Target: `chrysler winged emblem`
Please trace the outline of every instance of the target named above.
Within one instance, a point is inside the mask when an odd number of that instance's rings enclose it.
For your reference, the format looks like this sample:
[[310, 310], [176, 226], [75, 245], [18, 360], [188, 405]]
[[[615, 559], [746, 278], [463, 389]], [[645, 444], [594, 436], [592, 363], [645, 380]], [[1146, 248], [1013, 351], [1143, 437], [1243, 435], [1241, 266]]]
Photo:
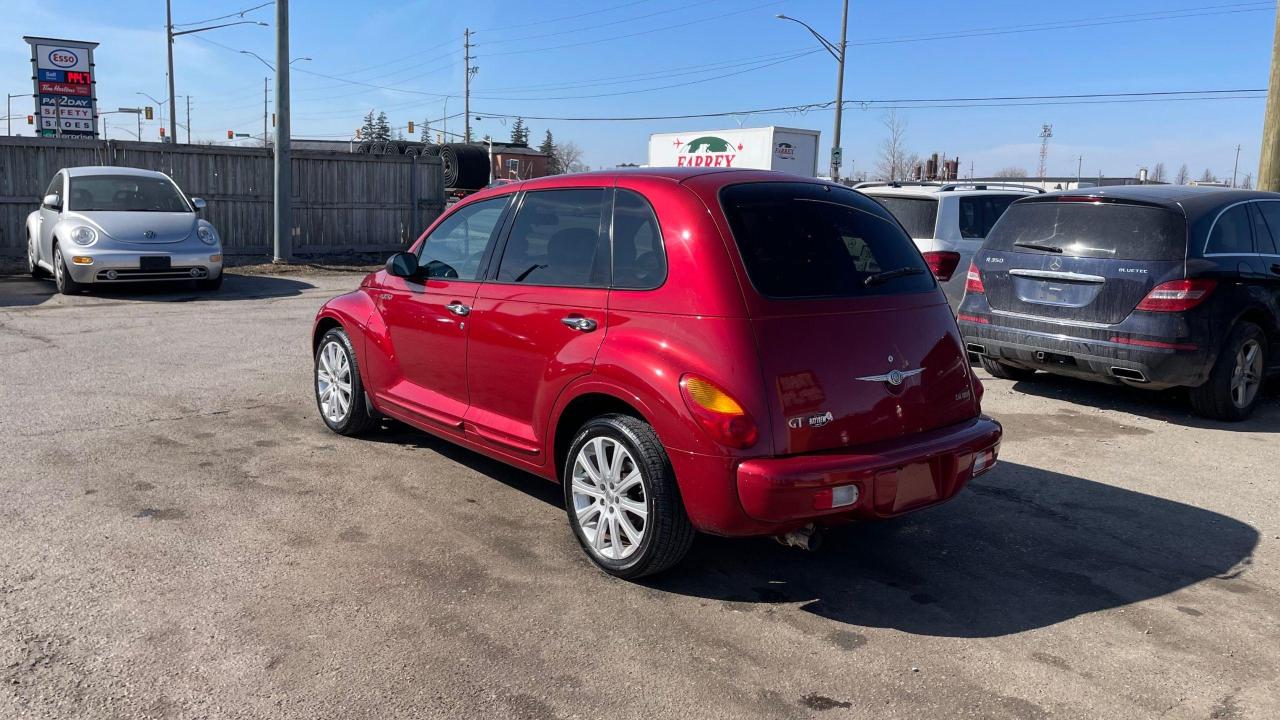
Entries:
[[904, 381], [908, 378], [916, 376], [924, 372], [925, 368], [921, 367], [913, 370], [904, 371], [896, 369], [891, 370], [887, 373], [879, 375], [874, 375], [858, 377], [856, 379], [860, 381], [875, 382], [882, 382], [887, 383], [892, 386], [901, 386]]
[[148, 240], [153, 239], [157, 236], [154, 230], [147, 230], [143, 232], [143, 237]]

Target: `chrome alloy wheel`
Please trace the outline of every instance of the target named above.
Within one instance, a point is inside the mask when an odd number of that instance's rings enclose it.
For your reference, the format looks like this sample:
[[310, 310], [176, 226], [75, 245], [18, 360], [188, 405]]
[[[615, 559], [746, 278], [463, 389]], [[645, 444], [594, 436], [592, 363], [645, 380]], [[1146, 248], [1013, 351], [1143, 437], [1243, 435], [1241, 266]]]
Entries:
[[65, 271], [63, 257], [61, 252], [61, 248], [56, 248], [54, 252], [54, 262], [55, 280], [58, 286], [61, 287], [65, 281], [64, 278]]
[[337, 341], [330, 341], [322, 349], [316, 366], [316, 389], [322, 410], [326, 418], [333, 423], [341, 423], [349, 414], [352, 402], [352, 373], [350, 360], [345, 347]]
[[28, 241], [28, 252], [27, 256], [28, 262], [28, 273], [35, 273], [38, 267], [38, 266], [35, 256], [35, 245], [29, 236]]
[[571, 483], [573, 507], [582, 533], [591, 552], [601, 558], [614, 561], [626, 559], [640, 548], [647, 526], [648, 505], [641, 469], [625, 446], [610, 437], [596, 437], [583, 445], [574, 461]]
[[1246, 408], [1252, 403], [1260, 388], [1264, 361], [1261, 345], [1255, 340], [1250, 339], [1242, 345], [1237, 354], [1230, 385], [1232, 402], [1238, 408]]

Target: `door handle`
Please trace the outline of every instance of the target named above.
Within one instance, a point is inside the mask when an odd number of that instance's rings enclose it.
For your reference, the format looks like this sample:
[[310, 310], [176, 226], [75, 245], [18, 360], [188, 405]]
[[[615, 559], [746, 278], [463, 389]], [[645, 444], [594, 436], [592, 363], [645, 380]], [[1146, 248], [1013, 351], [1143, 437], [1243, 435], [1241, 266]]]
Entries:
[[454, 301], [445, 306], [447, 310], [453, 314], [460, 316], [467, 316], [471, 311], [470, 307], [458, 301]]
[[597, 322], [591, 319], [578, 316], [568, 316], [561, 319], [561, 322], [568, 327], [583, 332], [590, 332], [597, 328]]

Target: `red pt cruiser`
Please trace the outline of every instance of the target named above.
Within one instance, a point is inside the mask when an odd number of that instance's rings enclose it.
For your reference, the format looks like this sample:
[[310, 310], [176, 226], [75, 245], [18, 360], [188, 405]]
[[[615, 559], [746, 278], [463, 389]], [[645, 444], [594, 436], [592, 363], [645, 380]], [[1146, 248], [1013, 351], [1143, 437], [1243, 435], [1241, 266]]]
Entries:
[[880, 204], [845, 187], [766, 171], [661, 169], [548, 177], [485, 190], [452, 207], [407, 252], [394, 255], [356, 291], [328, 301], [314, 325], [315, 388], [322, 419], [335, 432], [354, 436], [383, 416], [395, 419], [563, 485], [569, 524], [590, 558], [611, 575], [632, 578], [664, 570], [683, 558], [696, 531], [728, 536], [803, 534], [814, 526], [895, 516], [946, 501], [995, 462], [1002, 428], [980, 412], [981, 385], [971, 371], [948, 303], [912, 240]]

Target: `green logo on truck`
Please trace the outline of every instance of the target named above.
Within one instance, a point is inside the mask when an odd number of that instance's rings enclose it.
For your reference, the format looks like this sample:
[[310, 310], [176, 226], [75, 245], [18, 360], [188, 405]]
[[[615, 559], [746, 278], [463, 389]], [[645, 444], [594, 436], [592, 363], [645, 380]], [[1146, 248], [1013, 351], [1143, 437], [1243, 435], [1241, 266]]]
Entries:
[[737, 154], [743, 149], [743, 145], [739, 143], [735, 145], [726, 139], [716, 136], [700, 136], [688, 142], [683, 141], [677, 138], [675, 143], [680, 149], [680, 153], [677, 157], [677, 167], [732, 167]]

